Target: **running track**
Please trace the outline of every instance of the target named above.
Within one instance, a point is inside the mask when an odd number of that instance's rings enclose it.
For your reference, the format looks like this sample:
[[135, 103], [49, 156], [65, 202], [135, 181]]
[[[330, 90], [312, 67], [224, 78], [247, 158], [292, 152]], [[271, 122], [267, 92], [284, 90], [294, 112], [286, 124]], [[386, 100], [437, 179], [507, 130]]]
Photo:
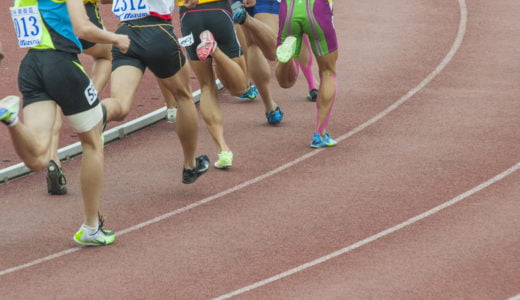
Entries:
[[[229, 144], [236, 154], [235, 167], [225, 172], [213, 169], [193, 185], [180, 184], [181, 152], [173, 125], [163, 122], [105, 147], [106, 168], [103, 213], [108, 216], [107, 226], [119, 234], [115, 244], [104, 248], [79, 248], [70, 240], [81, 218], [78, 179], [79, 158], [66, 162], [70, 194], [59, 198], [45, 195], [43, 173], [34, 174], [0, 185], [2, 252], [0, 263], [0, 294], [7, 299], [49, 298], [68, 299], [111, 298], [140, 299], [147, 298], [203, 299], [232, 296], [248, 299], [502, 299], [520, 296], [520, 184], [518, 77], [519, 73], [518, 1], [444, 0], [346, 1], [335, 3], [336, 23], [342, 47], [338, 71], [339, 95], [330, 130], [341, 141], [337, 147], [321, 151], [308, 148], [315, 108], [298, 91], [306, 89], [303, 79], [290, 91], [272, 85], [286, 115], [285, 123], [275, 128], [265, 125], [261, 102], [241, 103], [224, 93], [221, 98]], [[215, 157], [215, 148], [201, 121], [199, 152]]]

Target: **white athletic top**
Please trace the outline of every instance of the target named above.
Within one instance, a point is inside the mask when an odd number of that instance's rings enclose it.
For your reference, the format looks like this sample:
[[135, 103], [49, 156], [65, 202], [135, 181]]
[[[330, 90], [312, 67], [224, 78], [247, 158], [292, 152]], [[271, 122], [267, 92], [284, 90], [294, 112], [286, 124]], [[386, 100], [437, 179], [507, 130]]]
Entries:
[[174, 1], [170, 0], [147, 0], [150, 8], [150, 12], [152, 13], [156, 13], [160, 15], [170, 15], [173, 13], [174, 9]]

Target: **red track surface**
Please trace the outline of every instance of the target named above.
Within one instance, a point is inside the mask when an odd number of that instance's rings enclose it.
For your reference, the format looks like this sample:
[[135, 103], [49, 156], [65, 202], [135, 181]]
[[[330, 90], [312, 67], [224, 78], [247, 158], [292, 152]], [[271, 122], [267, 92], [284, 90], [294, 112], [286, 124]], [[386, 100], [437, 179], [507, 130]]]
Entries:
[[[342, 47], [338, 66], [339, 94], [329, 131], [342, 141], [334, 148], [321, 151], [308, 148], [313, 127], [314, 105], [304, 99], [304, 79], [288, 91], [272, 85], [286, 118], [280, 127], [266, 125], [261, 102], [244, 103], [221, 94], [227, 139], [236, 156], [233, 168], [227, 171], [212, 169], [191, 186], [181, 184], [181, 149], [172, 124], [162, 122], [105, 148], [106, 174], [102, 210], [108, 216], [107, 227], [119, 233], [114, 245], [100, 248], [80, 248], [70, 239], [81, 221], [81, 200], [78, 181], [79, 157], [63, 164], [69, 180], [69, 196], [51, 197], [45, 193], [44, 173], [30, 175], [0, 186], [0, 232], [2, 239], [0, 266], [0, 295], [7, 299], [49, 298], [206, 299], [224, 295], [280, 274], [274, 281], [238, 295], [246, 299], [504, 299], [520, 294], [520, 173], [516, 172], [520, 163], [519, 76], [518, 0], [489, 1], [473, 0], [468, 4], [465, 36], [453, 58], [448, 55], [458, 37], [462, 0], [388, 1], [335, 1], [335, 21]], [[200, 121], [199, 151], [215, 159], [217, 149]], [[152, 79], [142, 84], [142, 95], [156, 95], [156, 108], [163, 104]], [[368, 127], [365, 123], [401, 99], [406, 101]], [[2, 84], [15, 74], [9, 63], [1, 65]], [[420, 85], [437, 67], [437, 75], [426, 86]], [[2, 157], [12, 149], [8, 141], [2, 144]], [[509, 169], [491, 185], [477, 187]], [[1, 87], [4, 94], [15, 92], [12, 84]], [[8, 51], [8, 59], [14, 59], [21, 51]], [[305, 264], [320, 258], [324, 260], [305, 269]], [[441, 205], [446, 207], [434, 214], [431, 209]], [[407, 227], [398, 225], [412, 218]]]

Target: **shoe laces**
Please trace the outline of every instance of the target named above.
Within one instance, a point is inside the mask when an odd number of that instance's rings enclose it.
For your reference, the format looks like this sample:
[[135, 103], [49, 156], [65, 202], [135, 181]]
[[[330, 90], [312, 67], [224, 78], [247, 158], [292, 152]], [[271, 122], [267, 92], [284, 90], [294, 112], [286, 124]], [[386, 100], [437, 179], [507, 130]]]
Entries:
[[97, 229], [96, 233], [100, 231], [104, 233], [104, 234], [108, 233], [103, 229], [105, 218], [106, 217], [102, 216], [98, 211], [98, 221], [99, 219], [98, 230]]

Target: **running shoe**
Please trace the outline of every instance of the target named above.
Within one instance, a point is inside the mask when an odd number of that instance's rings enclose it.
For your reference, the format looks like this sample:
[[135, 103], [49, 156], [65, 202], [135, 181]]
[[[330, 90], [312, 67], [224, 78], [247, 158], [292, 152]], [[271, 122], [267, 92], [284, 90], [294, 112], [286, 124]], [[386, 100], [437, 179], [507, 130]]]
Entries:
[[190, 184], [196, 181], [198, 178], [200, 176], [208, 170], [210, 161], [207, 155], [202, 155], [196, 158], [196, 167], [192, 169], [188, 169], [184, 168], [183, 173], [182, 180], [184, 184]]
[[268, 122], [270, 125], [274, 125], [279, 124], [283, 119], [284, 113], [278, 106], [276, 109], [268, 113], [266, 113], [266, 117]]
[[222, 152], [218, 154], [218, 158], [217, 162], [214, 163], [215, 168], [222, 169], [230, 168], [232, 165], [233, 157], [233, 153], [230, 151], [222, 151]]
[[316, 102], [318, 95], [318, 89], [314, 89], [316, 88], [310, 90], [308, 96], [307, 94], [307, 99], [312, 102]]
[[256, 86], [254, 84], [250, 83], [249, 88], [242, 96], [236, 98], [243, 100], [247, 100], [250, 101], [255, 100], [258, 94], [258, 90]]
[[176, 122], [177, 108], [173, 107], [174, 108], [167, 109], [166, 113], [166, 117], [167, 121], [171, 123], [175, 123]]
[[217, 43], [214, 38], [211, 32], [207, 30], [206, 30], [202, 32], [201, 31], [200, 37], [201, 43], [198, 45], [196, 50], [199, 60], [204, 60], [206, 59], [215, 52], [217, 45]]
[[20, 99], [18, 96], [14, 96], [13, 95], [5, 97], [1, 100], [0, 101], [0, 121], [7, 125], [10, 125], [14, 123], [18, 120], [18, 116]]
[[245, 8], [242, 6], [242, 2], [241, 1], [237, 1], [232, 4], [231, 7], [233, 14], [233, 19], [234, 23], [238, 24], [242, 24], [244, 23], [247, 16], [247, 12]]
[[113, 243], [115, 239], [115, 234], [111, 231], [103, 229], [104, 219], [99, 215], [99, 224], [97, 230], [94, 232], [92, 232], [83, 225], [82, 225], [78, 231], [73, 237], [74, 241], [81, 245], [90, 246], [103, 246], [108, 245]]
[[288, 36], [281, 45], [277, 47], [276, 52], [277, 57], [280, 62], [285, 63], [287, 62], [294, 57], [296, 50], [296, 46], [297, 38], [293, 36]]
[[62, 195], [67, 194], [66, 179], [62, 171], [62, 170], [54, 160], [50, 160], [47, 167], [47, 173], [46, 177], [48, 193], [52, 195]]
[[331, 147], [337, 145], [337, 141], [331, 138], [329, 134], [325, 133], [322, 137], [319, 133], [314, 133], [310, 145], [313, 148], [320, 148]]

